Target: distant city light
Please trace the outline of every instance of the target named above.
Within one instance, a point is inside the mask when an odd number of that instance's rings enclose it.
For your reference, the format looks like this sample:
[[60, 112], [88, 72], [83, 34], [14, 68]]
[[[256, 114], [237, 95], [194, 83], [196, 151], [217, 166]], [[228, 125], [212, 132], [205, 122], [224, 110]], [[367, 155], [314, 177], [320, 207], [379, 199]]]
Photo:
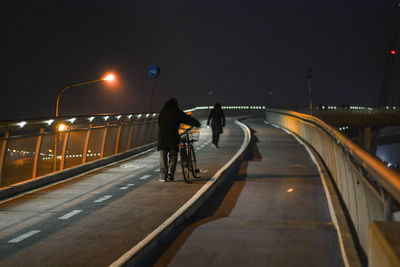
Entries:
[[390, 52], [390, 54], [395, 55], [397, 54], [397, 51], [395, 49], [391, 49]]

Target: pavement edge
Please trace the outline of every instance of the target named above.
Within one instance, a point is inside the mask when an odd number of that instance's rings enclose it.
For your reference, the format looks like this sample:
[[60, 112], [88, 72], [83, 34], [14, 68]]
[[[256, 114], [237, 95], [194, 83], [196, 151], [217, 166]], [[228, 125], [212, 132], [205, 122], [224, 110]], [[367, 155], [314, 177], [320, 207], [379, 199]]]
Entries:
[[207, 201], [212, 194], [225, 180], [231, 176], [232, 169], [231, 167], [242, 158], [251, 139], [251, 133], [249, 128], [243, 123], [236, 119], [235, 124], [242, 128], [245, 135], [242, 145], [236, 154], [201, 188], [197, 191], [195, 195], [190, 199], [171, 216], [151, 233], [110, 265], [112, 267], [117, 267], [122, 266], [125, 264], [129, 264], [129, 266], [134, 266], [144, 258], [160, 241], [164, 237], [168, 235], [168, 234], [175, 229], [173, 228], [191, 216], [200, 208], [203, 203]]

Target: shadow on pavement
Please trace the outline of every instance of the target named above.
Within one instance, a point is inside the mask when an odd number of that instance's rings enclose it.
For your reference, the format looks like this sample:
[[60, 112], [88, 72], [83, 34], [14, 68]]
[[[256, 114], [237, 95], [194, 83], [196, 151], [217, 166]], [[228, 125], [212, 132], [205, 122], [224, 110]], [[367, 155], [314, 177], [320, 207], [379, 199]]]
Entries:
[[250, 128], [251, 134], [251, 140], [246, 150], [242, 161], [238, 162], [232, 166], [235, 174], [229, 179], [221, 185], [196, 213], [183, 223], [177, 226], [175, 230], [170, 233], [165, 239], [161, 241], [159, 246], [156, 246], [150, 254], [145, 258], [143, 262], [139, 263], [140, 266], [164, 266], [168, 265], [185, 242], [195, 229], [203, 224], [229, 216], [235, 205], [245, 185], [247, 173], [248, 161], [262, 161], [262, 156], [257, 147], [258, 139], [254, 134], [256, 132]]

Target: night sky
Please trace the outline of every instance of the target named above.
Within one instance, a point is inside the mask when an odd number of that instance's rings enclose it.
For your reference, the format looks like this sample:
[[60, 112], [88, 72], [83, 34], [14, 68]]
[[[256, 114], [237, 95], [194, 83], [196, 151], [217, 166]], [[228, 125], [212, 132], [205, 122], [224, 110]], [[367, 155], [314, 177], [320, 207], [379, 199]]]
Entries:
[[[69, 89], [63, 95], [60, 102], [60, 115], [136, 112], [148, 112], [150, 103], [151, 81], [146, 72], [148, 66], [154, 64], [159, 65], [161, 70], [154, 92], [153, 111], [159, 111], [167, 98], [176, 97], [181, 108], [188, 108], [200, 105], [211, 105], [217, 101], [225, 105], [263, 105], [282, 106], [307, 104], [306, 69], [313, 68], [313, 103], [318, 104], [339, 105], [343, 103], [358, 105], [376, 105], [383, 80], [386, 58], [394, 31], [396, 2], [391, 0], [281, 1], [221, 1], [213, 0], [191, 1], [73, 1], [43, 1], [35, 0], [3, 4], [0, 12], [1, 42], [1, 61], [0, 120], [22, 119], [54, 116], [57, 93], [66, 85], [98, 79], [111, 70], [118, 76], [118, 84], [111, 86], [103, 82]], [[394, 85], [400, 87], [400, 78], [397, 70]], [[396, 101], [400, 105], [400, 91]]]

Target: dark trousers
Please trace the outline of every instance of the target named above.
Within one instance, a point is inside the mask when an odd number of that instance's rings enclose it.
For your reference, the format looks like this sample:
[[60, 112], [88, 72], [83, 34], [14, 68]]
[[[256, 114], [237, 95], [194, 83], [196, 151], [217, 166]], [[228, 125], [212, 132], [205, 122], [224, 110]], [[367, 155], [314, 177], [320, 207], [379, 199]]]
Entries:
[[220, 133], [218, 131], [214, 130], [212, 132], [213, 143], [215, 146], [219, 146], [218, 145]]
[[174, 177], [177, 163], [177, 158], [178, 152], [176, 151], [172, 151], [160, 150], [160, 174], [161, 178], [166, 178], [168, 177], [168, 173], [170, 173], [172, 177]]

